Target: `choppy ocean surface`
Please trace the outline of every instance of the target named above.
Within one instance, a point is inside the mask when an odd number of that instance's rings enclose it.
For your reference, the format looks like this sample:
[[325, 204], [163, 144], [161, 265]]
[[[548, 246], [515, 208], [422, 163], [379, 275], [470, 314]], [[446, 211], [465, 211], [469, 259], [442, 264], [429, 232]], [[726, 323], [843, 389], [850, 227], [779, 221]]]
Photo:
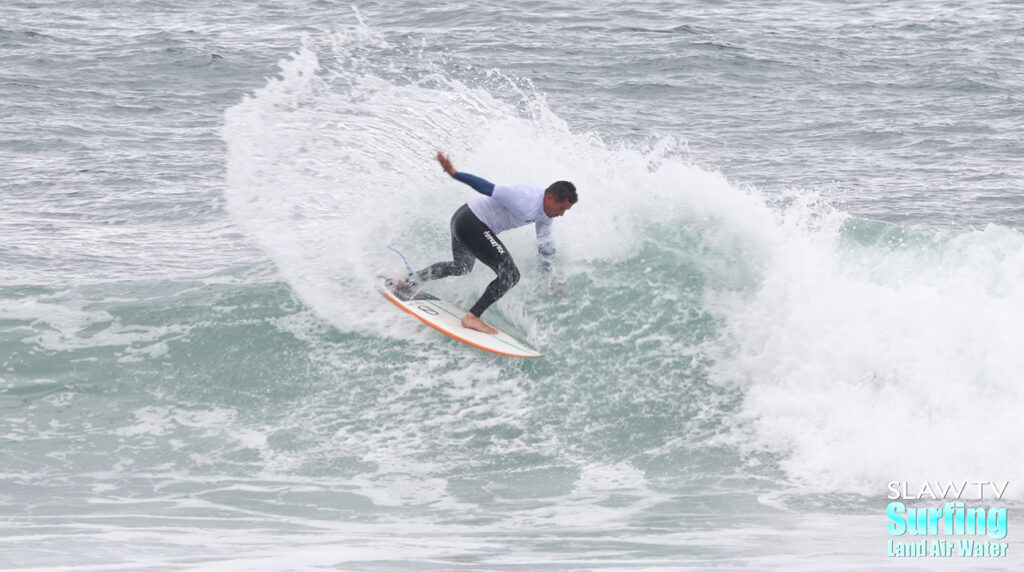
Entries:
[[[13, 0], [0, 13], [0, 568], [32, 570], [142, 570], [937, 569], [1018, 569], [1024, 394], [1024, 152], [1024, 8], [1013, 2], [542, 2], [126, 2]], [[443, 174], [431, 156], [446, 149], [459, 169], [505, 183], [573, 180], [581, 202], [555, 226], [567, 296], [550, 297], [536, 268], [530, 229], [503, 234], [524, 278], [487, 316], [542, 349], [544, 358], [520, 362], [477, 352], [417, 324], [373, 291], [374, 277], [404, 270], [392, 243], [420, 267], [448, 254], [447, 218], [474, 193]], [[1008, 480], [1009, 553], [1003, 558], [888, 558], [888, 481]], [[436, 283], [435, 292], [467, 307], [491, 277], [480, 267], [469, 277]]]

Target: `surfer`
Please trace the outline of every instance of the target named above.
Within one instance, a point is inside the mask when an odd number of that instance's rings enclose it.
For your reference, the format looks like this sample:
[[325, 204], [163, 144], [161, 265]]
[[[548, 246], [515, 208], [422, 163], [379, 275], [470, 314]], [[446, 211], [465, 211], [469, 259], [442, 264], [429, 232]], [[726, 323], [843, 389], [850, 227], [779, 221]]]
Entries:
[[504, 244], [496, 236], [503, 231], [533, 223], [535, 227], [542, 270], [549, 273], [554, 250], [551, 239], [552, 218], [561, 216], [577, 202], [576, 187], [568, 181], [557, 181], [545, 189], [530, 185], [502, 186], [470, 174], [456, 171], [447, 155], [439, 151], [436, 157], [444, 171], [453, 178], [468, 185], [483, 195], [459, 207], [451, 219], [452, 248], [453, 260], [436, 263], [411, 275], [408, 279], [395, 281], [396, 287], [409, 289], [415, 288], [419, 283], [455, 275], [464, 275], [470, 272], [477, 258], [494, 271], [496, 276], [476, 303], [460, 321], [463, 327], [491, 334], [498, 332], [482, 320], [481, 315], [520, 280], [520, 272]]

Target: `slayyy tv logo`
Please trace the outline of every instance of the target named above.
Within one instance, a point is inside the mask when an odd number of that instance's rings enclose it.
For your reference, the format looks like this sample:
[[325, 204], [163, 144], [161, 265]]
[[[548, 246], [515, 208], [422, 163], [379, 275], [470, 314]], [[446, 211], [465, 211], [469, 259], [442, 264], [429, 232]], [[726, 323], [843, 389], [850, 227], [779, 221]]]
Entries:
[[[1003, 541], [1007, 536], [1007, 509], [1001, 502], [1010, 482], [980, 481], [923, 482], [915, 489], [906, 481], [893, 481], [888, 483], [887, 530], [889, 534], [888, 557], [1006, 557], [1009, 543]], [[908, 501], [915, 502], [915, 507], [908, 506]]]

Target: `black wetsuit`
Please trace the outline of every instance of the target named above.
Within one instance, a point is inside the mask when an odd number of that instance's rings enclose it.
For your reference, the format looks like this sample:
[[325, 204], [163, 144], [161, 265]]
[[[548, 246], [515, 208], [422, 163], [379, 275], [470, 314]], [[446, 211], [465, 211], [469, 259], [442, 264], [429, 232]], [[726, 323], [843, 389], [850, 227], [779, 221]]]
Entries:
[[497, 238], [488, 226], [484, 223], [464, 203], [454, 214], [451, 220], [451, 227], [453, 260], [434, 264], [416, 273], [415, 278], [419, 282], [457, 275], [464, 275], [471, 271], [477, 258], [494, 271], [497, 276], [488, 286], [482, 296], [469, 311], [478, 317], [520, 280], [520, 274], [514, 261], [504, 244]]

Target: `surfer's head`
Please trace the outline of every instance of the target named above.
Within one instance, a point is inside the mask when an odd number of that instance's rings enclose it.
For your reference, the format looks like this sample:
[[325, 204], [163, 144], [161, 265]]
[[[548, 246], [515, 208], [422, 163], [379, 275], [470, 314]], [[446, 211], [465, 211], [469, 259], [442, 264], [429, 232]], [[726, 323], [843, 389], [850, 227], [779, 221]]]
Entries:
[[575, 204], [578, 200], [575, 186], [571, 182], [565, 181], [557, 181], [549, 186], [545, 191], [543, 207], [546, 215], [553, 218], [561, 216]]

